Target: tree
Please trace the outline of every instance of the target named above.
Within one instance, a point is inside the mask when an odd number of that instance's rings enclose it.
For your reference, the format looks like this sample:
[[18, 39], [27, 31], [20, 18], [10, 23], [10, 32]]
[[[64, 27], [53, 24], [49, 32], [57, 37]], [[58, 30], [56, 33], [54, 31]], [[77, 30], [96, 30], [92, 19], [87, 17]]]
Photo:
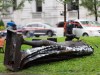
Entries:
[[0, 12], [4, 15], [10, 14], [8, 12], [10, 7], [16, 7], [15, 10], [18, 10], [22, 8], [23, 6], [24, 8], [24, 4], [25, 0], [21, 0], [19, 4], [18, 5], [14, 4], [15, 2], [15, 0], [0, 0]]
[[[0, 1], [0, 10], [3, 15], [5, 11], [6, 13], [7, 10], [11, 5], [9, 1], [1, 0]], [[8, 4], [8, 2], [9, 2], [9, 3]]]
[[1, 18], [0, 23], [0, 30], [6, 29], [5, 28], [5, 26], [3, 20]]
[[95, 20], [98, 21], [98, 17], [100, 17], [100, 10], [99, 12], [100, 5], [100, 1], [98, 0], [82, 0], [81, 5], [82, 6], [86, 8], [90, 11], [89, 15], [95, 15]]

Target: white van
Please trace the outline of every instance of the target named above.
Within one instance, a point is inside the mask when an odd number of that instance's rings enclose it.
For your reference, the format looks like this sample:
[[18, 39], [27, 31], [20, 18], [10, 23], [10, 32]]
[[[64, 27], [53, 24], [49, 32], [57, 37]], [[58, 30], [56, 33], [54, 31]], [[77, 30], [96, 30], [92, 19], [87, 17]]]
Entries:
[[81, 20], [77, 19], [79, 20], [73, 20], [78, 24], [76, 28], [75, 26], [72, 31], [72, 33], [79, 37], [82, 36], [100, 36], [100, 23], [99, 23], [95, 21], [85, 20]]

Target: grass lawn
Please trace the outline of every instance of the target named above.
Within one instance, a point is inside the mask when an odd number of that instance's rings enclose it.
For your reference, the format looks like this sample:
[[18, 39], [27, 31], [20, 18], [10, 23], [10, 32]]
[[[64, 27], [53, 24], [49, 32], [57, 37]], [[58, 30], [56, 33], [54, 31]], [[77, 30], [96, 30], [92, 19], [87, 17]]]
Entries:
[[[100, 75], [100, 37], [81, 37], [82, 40], [90, 45], [94, 47], [94, 54], [93, 54], [89, 56], [85, 56], [80, 58], [76, 58], [68, 60], [68, 59], [61, 61], [47, 63], [38, 65], [33, 65], [35, 66], [30, 67], [27, 69], [22, 70], [18, 72], [15, 73], [23, 73], [29, 75], [29, 74], [40, 75], [62, 75], [60, 74], [65, 75]], [[12, 72], [7, 70], [5, 66], [3, 65], [4, 55], [5, 54], [0, 53], [0, 73], [12, 73]], [[29, 46], [23, 45], [22, 48], [22, 49], [26, 49], [31, 47]], [[59, 43], [60, 42], [64, 40], [64, 38], [58, 38]], [[29, 40], [31, 40], [31, 38], [26, 39]]]

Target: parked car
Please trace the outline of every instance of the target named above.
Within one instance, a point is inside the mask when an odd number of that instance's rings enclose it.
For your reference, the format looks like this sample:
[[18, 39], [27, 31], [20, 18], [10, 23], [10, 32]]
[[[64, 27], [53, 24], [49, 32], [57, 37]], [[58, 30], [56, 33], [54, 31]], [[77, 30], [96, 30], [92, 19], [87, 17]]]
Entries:
[[73, 34], [74, 34], [79, 37], [80, 36], [100, 36], [100, 23], [96, 22], [98, 21], [85, 20], [78, 20], [80, 19], [73, 21], [77, 24], [73, 24], [76, 26], [73, 28], [73, 32], [72, 30]]
[[37, 22], [32, 22], [34, 23], [29, 23], [24, 26], [23, 29], [23, 34], [27, 36], [28, 37], [32, 35], [36, 36], [37, 37], [41, 36], [42, 35], [46, 35], [52, 37], [54, 35], [55, 35], [56, 32], [52, 26], [48, 24]]
[[55, 25], [58, 27], [64, 27], [64, 22], [62, 21], [60, 22], [59, 22]]
[[[70, 20], [65, 22], [67, 22], [66, 29], [66, 34], [70, 34], [74, 34], [78, 37], [83, 36], [100, 36], [100, 23], [96, 21], [94, 21], [83, 19], [78, 19], [76, 20]], [[57, 27], [64, 27], [64, 22], [63, 21], [58, 23], [57, 22]], [[71, 32], [69, 33], [68, 30], [69, 29], [71, 29]], [[74, 26], [69, 26], [71, 24]], [[68, 28], [68, 27], [72, 27], [73, 28]]]

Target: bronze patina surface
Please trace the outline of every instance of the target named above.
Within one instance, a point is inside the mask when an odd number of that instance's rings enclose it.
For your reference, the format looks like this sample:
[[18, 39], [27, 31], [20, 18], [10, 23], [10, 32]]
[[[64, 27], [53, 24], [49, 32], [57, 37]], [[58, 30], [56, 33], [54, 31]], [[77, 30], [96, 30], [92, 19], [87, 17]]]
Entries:
[[[24, 68], [28, 65], [40, 62], [50, 61], [64, 59], [75, 57], [78, 57], [87, 55], [91, 55], [93, 52], [93, 48], [87, 44], [79, 40], [77, 41], [71, 41], [71, 40], [60, 43], [55, 42], [53, 41], [47, 40], [43, 40], [35, 41], [35, 40], [30, 42], [23, 39], [22, 34], [18, 32], [17, 32], [14, 30], [7, 30], [7, 35], [5, 53], [4, 60], [4, 64], [7, 68], [8, 69], [12, 71], [16, 71], [20, 70]], [[31, 45], [33, 48], [22, 51], [24, 50], [21, 50], [21, 45], [24, 45], [22, 44]]]

